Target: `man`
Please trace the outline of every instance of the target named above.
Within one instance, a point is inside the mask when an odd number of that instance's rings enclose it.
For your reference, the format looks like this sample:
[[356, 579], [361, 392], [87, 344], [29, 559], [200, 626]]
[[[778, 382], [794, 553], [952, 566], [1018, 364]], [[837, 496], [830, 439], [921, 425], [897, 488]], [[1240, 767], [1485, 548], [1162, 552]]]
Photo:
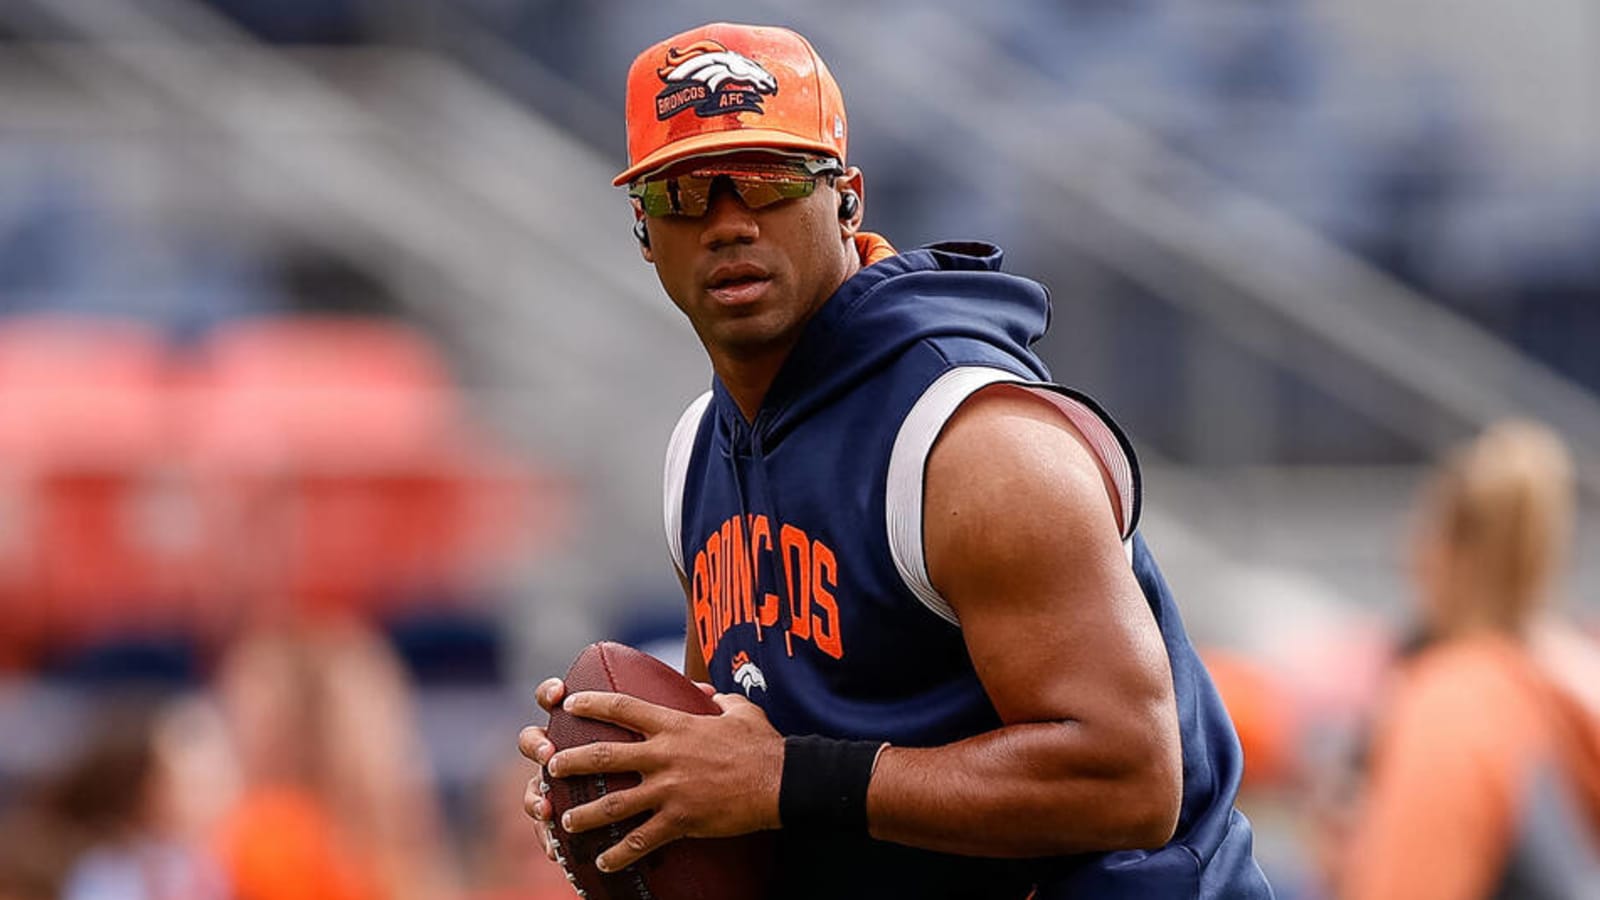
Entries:
[[[838, 86], [806, 39], [785, 29], [712, 24], [675, 36], [641, 53], [628, 74], [628, 186], [642, 253], [700, 337], [716, 373], [712, 389], [688, 408], [669, 443], [665, 493], [668, 542], [688, 599], [687, 674], [715, 686], [722, 716], [693, 717], [612, 693], [565, 694], [559, 679], [538, 686], [539, 703], [635, 729], [645, 740], [556, 750], [537, 726], [522, 732], [520, 749], [553, 776], [637, 770], [643, 783], [570, 811], [563, 825], [580, 832], [649, 812], [649, 818], [598, 858], [612, 872], [675, 839], [781, 829], [776, 896], [855, 898], [1060, 897], [1270, 897], [1251, 855], [1250, 826], [1231, 806], [1242, 765], [1237, 740], [1136, 527], [1138, 472], [1126, 439], [1090, 399], [1055, 385], [1028, 346], [1045, 331], [1049, 300], [1039, 284], [999, 272], [1000, 251], [984, 244], [946, 244], [904, 254], [862, 229], [864, 175], [846, 163], [847, 124]], [[535, 778], [524, 801], [536, 821], [551, 815]]]

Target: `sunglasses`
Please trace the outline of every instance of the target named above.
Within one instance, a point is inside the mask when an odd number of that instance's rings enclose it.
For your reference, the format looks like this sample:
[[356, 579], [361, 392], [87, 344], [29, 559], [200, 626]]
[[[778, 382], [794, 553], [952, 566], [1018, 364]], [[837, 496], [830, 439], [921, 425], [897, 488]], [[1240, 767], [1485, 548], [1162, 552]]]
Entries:
[[637, 181], [628, 187], [628, 195], [639, 202], [645, 214], [654, 217], [671, 215], [702, 216], [709, 207], [716, 181], [725, 177], [746, 207], [756, 210], [782, 201], [808, 197], [814, 192], [819, 177], [825, 175], [841, 175], [845, 172], [837, 160], [824, 158], [814, 158], [769, 162], [732, 162], [715, 164], [671, 177]]

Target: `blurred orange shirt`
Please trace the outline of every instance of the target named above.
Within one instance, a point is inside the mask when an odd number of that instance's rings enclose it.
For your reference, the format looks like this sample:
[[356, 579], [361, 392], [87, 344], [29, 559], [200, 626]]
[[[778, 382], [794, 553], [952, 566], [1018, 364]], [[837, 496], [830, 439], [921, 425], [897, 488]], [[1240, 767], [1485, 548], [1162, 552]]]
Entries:
[[219, 832], [219, 854], [238, 900], [377, 900], [381, 895], [376, 878], [353, 852], [343, 845], [331, 817], [311, 793], [291, 786], [251, 789], [225, 820]]
[[1367, 791], [1343, 879], [1344, 895], [1351, 900], [1460, 900], [1498, 896], [1516, 870], [1514, 855], [1529, 851], [1532, 823], [1553, 820], [1563, 823], [1574, 847], [1600, 848], [1600, 719], [1541, 674], [1523, 646], [1506, 637], [1485, 635], [1453, 640], [1428, 650], [1407, 666], [1379, 728]]

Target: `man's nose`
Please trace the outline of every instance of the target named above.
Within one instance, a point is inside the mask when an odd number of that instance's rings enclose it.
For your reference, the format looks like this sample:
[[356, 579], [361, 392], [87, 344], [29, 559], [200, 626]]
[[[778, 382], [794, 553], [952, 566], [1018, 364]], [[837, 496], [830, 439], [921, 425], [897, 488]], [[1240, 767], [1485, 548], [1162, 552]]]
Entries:
[[719, 176], [713, 183], [702, 229], [702, 244], [710, 249], [726, 244], [754, 241], [759, 234], [759, 228], [752, 212], [744, 203], [728, 178]]

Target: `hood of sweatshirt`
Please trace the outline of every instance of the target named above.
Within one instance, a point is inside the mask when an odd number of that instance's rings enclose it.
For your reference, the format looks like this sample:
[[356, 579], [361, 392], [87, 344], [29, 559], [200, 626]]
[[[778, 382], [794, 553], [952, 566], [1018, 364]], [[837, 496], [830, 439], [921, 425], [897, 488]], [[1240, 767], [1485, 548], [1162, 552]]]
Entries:
[[889, 364], [913, 345], [928, 338], [962, 338], [980, 341], [1006, 352], [1031, 376], [1044, 381], [1049, 375], [1027, 349], [1044, 334], [1050, 319], [1049, 295], [1040, 283], [1000, 272], [1003, 252], [991, 244], [972, 242], [936, 244], [896, 255], [877, 252], [888, 245], [859, 244], [867, 260], [878, 258], [844, 282], [811, 319], [773, 382], [754, 421], [748, 423], [719, 379], [713, 385], [714, 404], [720, 417], [738, 438], [750, 433], [756, 446], [770, 450], [807, 417]]

